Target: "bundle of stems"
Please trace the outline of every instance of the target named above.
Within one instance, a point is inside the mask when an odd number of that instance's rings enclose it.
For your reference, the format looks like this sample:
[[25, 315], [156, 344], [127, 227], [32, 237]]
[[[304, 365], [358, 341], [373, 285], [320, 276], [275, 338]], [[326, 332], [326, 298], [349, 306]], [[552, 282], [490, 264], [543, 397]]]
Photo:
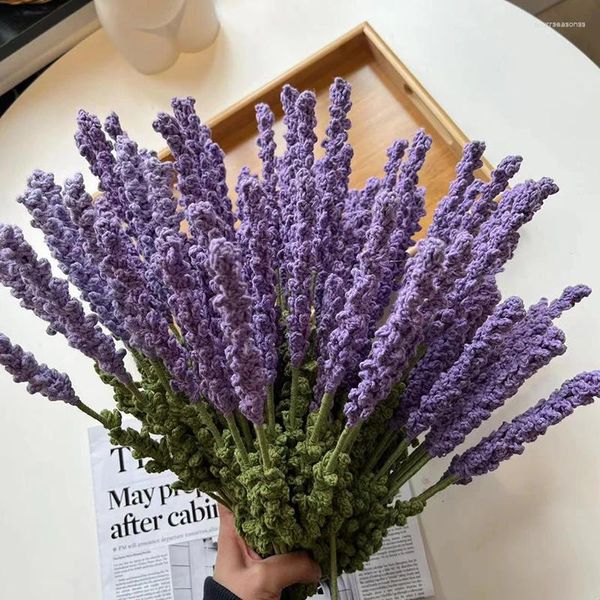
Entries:
[[[113, 444], [129, 447], [149, 472], [173, 471], [179, 490], [200, 490], [233, 511], [239, 533], [262, 556], [299, 549], [309, 551], [329, 577], [335, 599], [337, 573], [357, 571], [379, 549], [388, 529], [421, 512], [436, 493], [490, 471], [600, 392], [600, 371], [577, 374], [548, 397], [452, 459], [440, 481], [408, 500], [397, 499], [400, 489], [433, 459], [443, 460], [544, 365], [565, 351], [565, 335], [553, 322], [591, 292], [584, 284], [566, 288], [559, 298], [525, 307], [520, 297], [501, 298], [495, 278], [515, 251], [520, 229], [558, 188], [549, 178], [507, 186], [522, 162], [519, 156], [506, 156], [486, 181], [476, 177], [485, 147], [482, 142], [467, 143], [446, 196], [438, 203], [428, 232], [415, 242], [425, 210], [425, 192], [417, 180], [433, 140], [422, 130], [410, 141], [399, 139], [388, 149], [383, 175], [369, 179], [361, 190], [348, 187], [353, 153], [349, 138], [350, 85], [338, 77], [330, 88], [329, 122], [319, 158], [315, 157], [315, 94], [286, 86], [281, 93], [285, 129], [283, 153], [276, 153], [273, 112], [264, 103], [256, 107], [261, 173], [239, 172], [235, 209], [226, 184], [225, 156], [196, 115], [192, 98], [173, 99], [173, 114], [160, 113], [153, 126], [165, 139], [175, 160], [163, 162], [130, 139], [114, 113], [102, 125], [97, 117], [80, 110], [75, 143], [99, 182], [100, 195], [92, 199], [79, 174], [58, 186], [51, 174], [35, 170], [19, 200], [29, 212], [65, 278], [56, 276], [47, 260], [38, 256], [17, 226], [0, 225], [0, 280], [24, 306], [48, 323], [48, 334], [59, 334], [92, 361], [100, 378], [113, 390], [116, 409], [97, 412], [79, 399], [67, 374], [55, 371], [0, 333], [0, 361], [17, 382], [27, 382], [29, 391], [71, 404], [104, 425]], [[312, 589], [301, 585], [286, 592], [289, 598], [307, 598]], [[139, 420], [140, 428], [123, 428], [123, 414]]]

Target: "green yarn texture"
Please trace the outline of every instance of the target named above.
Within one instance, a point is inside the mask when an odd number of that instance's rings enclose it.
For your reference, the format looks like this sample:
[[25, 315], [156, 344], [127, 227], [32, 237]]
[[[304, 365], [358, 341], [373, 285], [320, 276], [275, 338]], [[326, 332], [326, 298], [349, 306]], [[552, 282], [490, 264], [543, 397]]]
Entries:
[[[99, 370], [101, 379], [113, 388], [117, 409], [99, 414], [113, 444], [130, 448], [134, 457], [147, 459], [144, 468], [151, 473], [171, 470], [178, 478], [172, 487], [187, 491], [200, 490], [233, 511], [238, 532], [255, 551], [264, 556], [296, 550], [307, 550], [320, 565], [324, 574], [330, 573], [332, 546], [335, 550], [337, 573], [359, 571], [373, 554], [378, 551], [389, 527], [405, 524], [408, 517], [419, 514], [426, 504], [417, 498], [407, 502], [394, 500], [403, 466], [407, 462], [408, 450], [403, 450], [401, 433], [390, 431], [389, 422], [402, 396], [404, 384], [400, 382], [367, 422], [353, 430], [345, 429], [342, 408], [347, 398], [343, 390], [335, 394], [325, 426], [316, 431], [318, 411], [310, 410], [316, 378], [316, 362], [309, 360], [295, 373], [293, 394], [295, 405], [291, 415], [292, 375], [289, 364], [282, 367], [274, 387], [275, 422], [264, 426], [263, 451], [256, 431], [240, 413], [227, 420], [205, 402], [192, 403], [170, 388], [164, 366], [136, 353], [135, 359], [140, 377], [130, 389]], [[315, 592], [314, 586], [297, 585], [284, 591], [283, 598], [304, 599]], [[142, 422], [140, 431], [122, 427], [122, 414], [130, 415]], [[399, 447], [400, 451], [396, 461], [381, 473], [382, 466]]]

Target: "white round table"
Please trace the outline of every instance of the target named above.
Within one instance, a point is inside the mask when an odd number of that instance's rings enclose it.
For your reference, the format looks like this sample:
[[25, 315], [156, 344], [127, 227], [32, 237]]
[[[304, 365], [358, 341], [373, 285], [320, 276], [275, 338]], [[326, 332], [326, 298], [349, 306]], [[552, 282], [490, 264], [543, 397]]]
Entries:
[[[569, 339], [570, 351], [536, 376], [482, 431], [488, 432], [503, 419], [511, 418], [579, 370], [600, 367], [600, 281], [598, 229], [600, 218], [598, 163], [600, 133], [600, 70], [568, 41], [526, 13], [502, 0], [411, 0], [220, 0], [217, 7], [223, 28], [215, 44], [203, 54], [182, 56], [172, 69], [155, 76], [137, 74], [114, 51], [102, 30], [90, 36], [41, 75], [0, 120], [2, 202], [0, 220], [22, 225], [38, 250], [43, 248], [40, 233], [28, 227], [26, 211], [14, 201], [32, 168], [54, 171], [59, 180], [85, 167], [72, 142], [77, 108], [83, 107], [102, 116], [115, 109], [129, 133], [145, 147], [163, 147], [150, 122], [174, 95], [195, 95], [200, 114], [207, 119], [361, 22], [367, 19], [469, 136], [486, 140], [492, 163], [511, 151], [526, 157], [520, 177], [554, 176], [562, 190], [525, 229], [519, 250], [500, 280], [504, 294], [521, 294], [527, 302], [555, 295], [566, 285], [585, 281], [598, 292], [561, 320]], [[439, 600], [598, 600], [600, 594], [600, 404], [580, 411], [496, 472], [476, 480], [467, 488], [456, 486], [432, 500], [421, 521]], [[80, 600], [100, 597], [95, 525], [86, 429], [92, 423], [78, 411], [31, 396], [0, 369], [0, 445], [2, 489], [0, 496], [0, 584], [3, 598]], [[86, 402], [97, 408], [110, 407], [111, 399], [88, 363], [57, 337], [46, 337], [43, 326], [2, 289], [0, 329], [59, 369], [68, 370]], [[426, 470], [416, 483], [416, 488], [438, 477], [443, 465]], [[91, 190], [96, 185], [89, 172], [85, 177]]]

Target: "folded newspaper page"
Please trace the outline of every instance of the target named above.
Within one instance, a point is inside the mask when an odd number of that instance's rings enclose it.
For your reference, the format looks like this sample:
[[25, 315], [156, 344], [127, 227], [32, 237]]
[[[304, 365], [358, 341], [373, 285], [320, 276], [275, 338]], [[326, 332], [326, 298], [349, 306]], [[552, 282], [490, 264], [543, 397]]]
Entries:
[[[133, 458], [127, 448], [112, 446], [103, 426], [89, 428], [89, 438], [96, 513], [103, 600], [202, 600], [204, 579], [213, 573], [216, 558], [219, 521], [216, 503], [201, 492], [189, 493], [172, 490], [170, 486], [177, 478], [171, 473], [147, 474], [142, 462]], [[379, 552], [374, 555], [361, 572], [340, 576], [338, 584], [340, 600], [415, 600], [433, 596], [433, 587], [417, 519], [411, 519], [406, 526], [391, 528]], [[322, 584], [313, 600], [331, 600], [327, 584]], [[407, 484], [398, 495], [405, 500], [412, 495]], [[132, 421], [123, 425], [135, 427], [136, 423]]]
[[[219, 520], [216, 503], [201, 493], [186, 493], [172, 490], [170, 486], [177, 478], [171, 473], [149, 474], [144, 470], [142, 462], [134, 459], [127, 448], [112, 446], [103, 426], [90, 428], [89, 435], [96, 513], [103, 600], [194, 600], [203, 598], [203, 583], [206, 576], [211, 574], [216, 555], [216, 540]], [[136, 426], [133, 422], [124, 425]]]

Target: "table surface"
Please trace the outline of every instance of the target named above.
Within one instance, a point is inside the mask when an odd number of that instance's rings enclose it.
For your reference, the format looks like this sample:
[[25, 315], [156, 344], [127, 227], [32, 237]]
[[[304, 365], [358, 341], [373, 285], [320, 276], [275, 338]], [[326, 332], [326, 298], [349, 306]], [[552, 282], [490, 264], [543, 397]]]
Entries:
[[[524, 231], [518, 252], [500, 279], [504, 294], [519, 294], [528, 302], [557, 294], [566, 285], [585, 281], [599, 292], [561, 320], [568, 337], [570, 350], [534, 378], [482, 430], [486, 432], [550, 392], [559, 382], [581, 370], [600, 366], [600, 270], [597, 265], [599, 216], [597, 161], [600, 136], [600, 73], [595, 65], [565, 39], [513, 5], [499, 0], [401, 0], [252, 0], [221, 0], [217, 6], [223, 28], [215, 44], [203, 53], [182, 56], [170, 70], [155, 76], [139, 75], [116, 54], [102, 31], [96, 32], [48, 69], [0, 120], [2, 198], [0, 220], [23, 225], [38, 251], [43, 247], [40, 233], [30, 229], [25, 211], [14, 201], [32, 168], [53, 170], [59, 180], [85, 167], [72, 142], [77, 108], [83, 107], [102, 116], [116, 109], [129, 133], [145, 147], [163, 146], [151, 127], [153, 116], [175, 95], [195, 95], [200, 113], [207, 119], [362, 21], [367, 19], [470, 137], [486, 139], [492, 163], [511, 152], [525, 156], [521, 178], [553, 175], [562, 189]], [[457, 485], [431, 501], [421, 521], [439, 599], [599, 600], [600, 596], [600, 443], [600, 404], [580, 411], [496, 472], [476, 480], [466, 489]], [[87, 437], [88, 418], [64, 405], [57, 406], [30, 395], [0, 372], [0, 450], [3, 484], [0, 496], [0, 581], [5, 598], [76, 600], [100, 597], [95, 525]], [[56, 367], [68, 371], [87, 402], [98, 409], [111, 403], [88, 362], [69, 349], [61, 339], [45, 336], [43, 326], [2, 289], [0, 329]], [[427, 468], [415, 483], [417, 489], [438, 478], [444, 464]], [[88, 173], [86, 179], [91, 190], [96, 184]]]

